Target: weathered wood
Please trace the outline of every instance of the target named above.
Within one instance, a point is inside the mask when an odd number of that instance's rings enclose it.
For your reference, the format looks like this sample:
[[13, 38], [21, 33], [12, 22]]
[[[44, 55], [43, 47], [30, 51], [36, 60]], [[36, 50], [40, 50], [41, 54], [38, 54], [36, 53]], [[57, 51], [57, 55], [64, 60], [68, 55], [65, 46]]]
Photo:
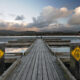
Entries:
[[32, 44], [30, 43], [6, 43], [6, 47], [9, 48], [13, 47], [14, 49], [14, 47], [19, 48], [24, 47], [28, 47]]
[[62, 43], [66, 42], [65, 43], [70, 42], [70, 40], [62, 40], [54, 39], [56, 40], [53, 39], [51, 40], [44, 40], [47, 42], [62, 42], [60, 43], [64, 42]]
[[76, 80], [76, 79], [71, 73], [65, 66], [59, 58], [57, 59], [60, 65], [66, 74], [66, 79], [71, 80]]
[[36, 40], [36, 41], [33, 45], [33, 46], [29, 52], [29, 54], [21, 58], [21, 64], [16, 68], [15, 69], [11, 74], [6, 80], [65, 80], [64, 74], [61, 70], [61, 68], [59, 68], [58, 63], [56, 61], [56, 57], [55, 57], [52, 55], [50, 50], [49, 49], [41, 39], [40, 39]]
[[51, 46], [70, 46], [70, 43], [64, 43], [66, 42], [63, 43], [59, 42], [61, 43], [55, 42], [49, 42], [48, 45]]
[[12, 64], [8, 70], [4, 72], [0, 78], [0, 80], [6, 80], [7, 76], [9, 76], [11, 72], [15, 69], [16, 66], [20, 64], [21, 60], [19, 59], [17, 60]]
[[38, 80], [42, 80], [42, 75], [43, 77], [42, 72], [42, 58], [41, 54], [42, 56], [42, 52], [39, 57], [39, 62], [38, 66], [39, 64], [38, 71]]

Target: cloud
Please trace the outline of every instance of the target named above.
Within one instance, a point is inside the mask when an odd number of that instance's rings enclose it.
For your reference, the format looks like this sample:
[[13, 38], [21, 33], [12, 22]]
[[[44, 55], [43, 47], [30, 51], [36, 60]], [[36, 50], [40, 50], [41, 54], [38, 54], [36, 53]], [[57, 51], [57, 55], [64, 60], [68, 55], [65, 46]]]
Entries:
[[[61, 30], [63, 25], [59, 24], [55, 24], [58, 23], [57, 20], [63, 18], [65, 18], [72, 14], [72, 10], [69, 10], [65, 7], [60, 8], [56, 8], [51, 6], [48, 6], [44, 8], [43, 9], [39, 16], [37, 17], [33, 17], [32, 20], [33, 18], [33, 22], [28, 24], [20, 23], [6, 22], [4, 21], [1, 23], [0, 24], [1, 29], [5, 29], [4, 28], [7, 30], [23, 30], [21, 31], [25, 30], [24, 31], [28, 30], [35, 31], [41, 31], [46, 30], [44, 31], [50, 30], [54, 30], [52, 31], [57, 30], [60, 28], [61, 28]], [[16, 16], [15, 20], [24, 20], [25, 18], [23, 15], [19, 16], [20, 15]]]
[[26, 18], [22, 15], [18, 16], [20, 15], [16, 16], [15, 20], [24, 20]]
[[63, 24], [55, 24], [53, 25], [49, 25], [48, 27], [40, 28], [40, 31], [55, 31], [53, 32], [58, 31], [61, 32], [59, 31], [64, 32], [76, 32], [80, 31], [80, 25], [75, 25]]
[[70, 25], [80, 25], [80, 7], [76, 7], [78, 8], [75, 8], [74, 13], [68, 22]]
[[[39, 28], [40, 31], [79, 31], [80, 29], [80, 7], [78, 7], [73, 10], [69, 10], [65, 7], [61, 8], [57, 9], [59, 8], [55, 8], [51, 6], [48, 6], [47, 8], [46, 6], [40, 14], [41, 15], [36, 18], [33, 18], [33, 23], [28, 24], [27, 27], [35, 27]], [[67, 19], [65, 18], [70, 18], [67, 24], [62, 24], [58, 23], [58, 20], [63, 19], [61, 18]]]
[[67, 17], [68, 16], [73, 12], [71, 11], [70, 11], [65, 7], [58, 9], [51, 6], [47, 6], [49, 7], [45, 7], [42, 12], [42, 16], [46, 19], [52, 21], [56, 19], [63, 18]]
[[22, 31], [39, 31], [39, 29], [35, 27], [29, 28], [25, 27], [27, 26], [27, 23], [23, 23], [11, 22], [1, 21], [0, 19], [0, 30], [9, 30]]
[[68, 17], [72, 12], [72, 11], [67, 9], [67, 8], [64, 7], [59, 9], [57, 8], [51, 7], [53, 6], [48, 6], [44, 8], [40, 14], [41, 15], [36, 18], [34, 16], [33, 21], [33, 23], [31, 23], [28, 25], [26, 26], [29, 27], [35, 27], [33, 26], [40, 28], [42, 28], [48, 26], [53, 23], [57, 22], [57, 19], [64, 18]]
[[7, 25], [9, 24], [2, 21], [0, 21], [0, 28], [3, 27], [9, 26]]
[[1, 16], [5, 14], [1, 13], [0, 13]]
[[[37, 17], [33, 17], [32, 20], [33, 18], [33, 22], [28, 24], [23, 22], [21, 23], [15, 23], [18, 22], [16, 20], [24, 20], [25, 18], [23, 15], [19, 16], [17, 16], [15, 20], [16, 22], [12, 22], [0, 21], [0, 29], [12, 30], [21, 31], [79, 31], [80, 29], [80, 7], [75, 8], [74, 10], [70, 10], [65, 7], [60, 8], [56, 8], [51, 6], [48, 6], [44, 8], [43, 9], [39, 16]], [[67, 21], [67, 17], [69, 19], [68, 23], [66, 23], [62, 24], [57, 21], [64, 19], [62, 20], [66, 19]]]

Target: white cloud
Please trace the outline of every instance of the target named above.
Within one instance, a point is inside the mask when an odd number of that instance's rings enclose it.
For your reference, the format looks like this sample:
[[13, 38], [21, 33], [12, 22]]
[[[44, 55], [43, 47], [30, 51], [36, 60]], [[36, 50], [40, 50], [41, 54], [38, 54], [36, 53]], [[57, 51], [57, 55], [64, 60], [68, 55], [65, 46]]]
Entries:
[[80, 7], [76, 7], [78, 8], [75, 8], [74, 13], [70, 19], [68, 23], [72, 25], [80, 25]]
[[65, 18], [72, 14], [72, 11], [67, 9], [68, 8], [62, 7], [64, 8], [58, 8], [60, 9], [50, 6], [48, 6], [44, 8], [40, 14], [41, 15], [36, 18], [33, 18], [33, 23], [31, 23], [26, 27], [33, 27], [34, 26], [40, 28], [46, 27], [53, 23], [54, 23], [58, 20], [56, 19]]
[[[34, 16], [33, 21], [33, 22], [28, 24], [21, 22], [23, 23], [10, 22], [0, 21], [0, 29], [13, 30], [17, 30], [17, 31], [21, 30], [19, 31], [23, 30], [21, 31], [27, 31], [25, 30], [30, 31], [30, 30], [33, 31], [49, 31], [47, 30], [52, 31], [63, 31], [68, 30], [79, 31], [80, 29], [80, 7], [75, 8], [74, 10], [70, 10], [65, 7], [60, 8], [56, 8], [51, 6], [46, 6], [48, 7], [43, 8], [42, 12], [40, 14], [36, 19]], [[70, 18], [67, 25], [66, 23], [64, 24], [60, 24], [59, 25], [58, 20], [64, 19], [68, 19], [66, 18]], [[23, 20], [23, 17], [18, 18], [20, 19], [16, 19], [19, 20]]]
[[76, 8], [75, 7], [74, 13], [75, 11], [75, 15], [80, 15], [80, 6]]
[[48, 20], [49, 19], [53, 21], [53, 20], [66, 17], [70, 15], [70, 14], [73, 12], [64, 7], [60, 8], [60, 9], [52, 7], [53, 6], [47, 6], [49, 7], [45, 7], [42, 12], [42, 16], [46, 19]]

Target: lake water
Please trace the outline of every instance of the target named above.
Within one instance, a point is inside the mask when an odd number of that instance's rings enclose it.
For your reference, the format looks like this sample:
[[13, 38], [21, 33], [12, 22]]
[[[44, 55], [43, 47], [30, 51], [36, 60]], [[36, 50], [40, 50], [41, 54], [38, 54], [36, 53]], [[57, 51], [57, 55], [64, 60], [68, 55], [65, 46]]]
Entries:
[[70, 47], [51, 47], [51, 50], [54, 52], [63, 52], [66, 53], [64, 52], [69, 53], [70, 51]]
[[[20, 39], [26, 39], [29, 38], [27, 39], [31, 38], [29, 39], [36, 38], [36, 36], [0, 36], [0, 43], [5, 43], [3, 42], [7, 43], [8, 41]], [[43, 38], [47, 38], [56, 39], [69, 40], [71, 40], [71, 43], [77, 42], [76, 43], [80, 42], [80, 36], [43, 36]], [[70, 48], [68, 47], [52, 47], [51, 49], [56, 52], [70, 52]], [[20, 52], [24, 52], [25, 51], [25, 47], [24, 49], [22, 48], [18, 48], [20, 49], [16, 48], [16, 49], [8, 49], [5, 51], [9, 52], [13, 51], [11, 52], [17, 52], [15, 51]]]
[[5, 51], [5, 53], [23, 53], [29, 48], [6, 48]]
[[[0, 36], [0, 42], [7, 42], [11, 40], [24, 39], [31, 38], [29, 39], [33, 38], [36, 38], [36, 36]], [[43, 38], [48, 38], [57, 39], [70, 40], [72, 41], [70, 42], [80, 42], [80, 36], [43, 36]]]
[[[25, 36], [0, 36], [0, 43], [7, 43], [8, 41], [12, 41], [20, 39], [32, 38], [31, 39], [36, 37], [32, 36], [34, 37], [28, 36], [29, 37]], [[24, 53], [28, 48], [29, 47], [25, 48], [5, 48], [5, 53]]]
[[[51, 38], [56, 39], [69, 40], [71, 40], [71, 43], [80, 43], [80, 36], [47, 36], [44, 38], [48, 38], [53, 39]], [[55, 52], [59, 52], [66, 53], [64, 52], [69, 53], [70, 53], [70, 47], [58, 47], [54, 46], [50, 48], [52, 49], [51, 50]]]

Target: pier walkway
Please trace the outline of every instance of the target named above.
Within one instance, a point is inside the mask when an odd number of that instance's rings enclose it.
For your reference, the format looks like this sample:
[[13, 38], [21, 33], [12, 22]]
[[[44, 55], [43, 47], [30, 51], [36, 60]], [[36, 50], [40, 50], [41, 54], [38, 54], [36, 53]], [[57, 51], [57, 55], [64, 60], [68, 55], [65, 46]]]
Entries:
[[21, 63], [21, 64], [15, 68], [15, 69], [6, 80], [66, 80], [64, 76], [64, 73], [58, 63], [55, 56], [53, 56], [46, 45], [43, 41], [44, 40], [38, 39], [37, 39], [34, 44], [28, 55], [27, 55], [23, 57], [22, 56]]

